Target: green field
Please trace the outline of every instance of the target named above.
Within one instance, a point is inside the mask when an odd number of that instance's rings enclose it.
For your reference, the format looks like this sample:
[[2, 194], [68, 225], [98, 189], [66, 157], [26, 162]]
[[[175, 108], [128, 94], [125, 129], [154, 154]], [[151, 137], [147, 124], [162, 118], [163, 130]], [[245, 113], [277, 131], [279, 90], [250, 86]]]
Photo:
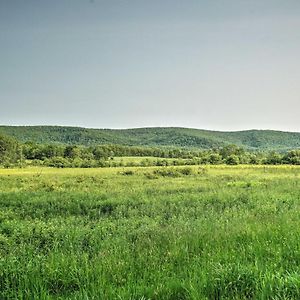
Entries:
[[158, 299], [300, 299], [300, 166], [225, 166], [214, 166], [80, 169], [29, 168], [0, 170], [0, 299]]

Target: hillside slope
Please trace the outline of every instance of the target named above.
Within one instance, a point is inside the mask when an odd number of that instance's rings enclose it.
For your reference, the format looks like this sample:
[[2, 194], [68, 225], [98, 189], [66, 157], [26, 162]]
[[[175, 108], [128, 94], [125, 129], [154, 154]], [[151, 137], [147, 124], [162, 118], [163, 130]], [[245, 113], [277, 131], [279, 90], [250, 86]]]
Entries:
[[196, 129], [173, 127], [160, 127], [146, 128], [124, 129], [90, 129], [78, 127], [52, 126], [0, 126], [0, 132], [14, 137], [21, 142], [32, 141], [39, 143], [56, 143], [85, 145], [108, 144], [134, 145], [145, 146], [153, 146], [160, 147], [160, 146], [208, 149], [215, 147], [221, 147], [228, 144], [235, 144], [249, 149], [258, 150], [275, 150], [284, 151], [286, 150], [300, 148], [300, 133], [286, 132], [267, 130], [252, 130], [232, 132], [225, 132]]

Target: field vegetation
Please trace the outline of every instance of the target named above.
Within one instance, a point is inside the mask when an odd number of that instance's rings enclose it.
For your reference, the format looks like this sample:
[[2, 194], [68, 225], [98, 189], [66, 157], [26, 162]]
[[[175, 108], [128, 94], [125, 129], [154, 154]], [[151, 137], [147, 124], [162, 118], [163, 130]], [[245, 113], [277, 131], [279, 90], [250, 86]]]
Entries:
[[215, 165], [196, 166], [170, 166], [98, 168], [83, 169], [32, 167], [0, 170], [0, 299], [167, 299], [300, 299], [300, 166], [241, 165], [237, 166]]

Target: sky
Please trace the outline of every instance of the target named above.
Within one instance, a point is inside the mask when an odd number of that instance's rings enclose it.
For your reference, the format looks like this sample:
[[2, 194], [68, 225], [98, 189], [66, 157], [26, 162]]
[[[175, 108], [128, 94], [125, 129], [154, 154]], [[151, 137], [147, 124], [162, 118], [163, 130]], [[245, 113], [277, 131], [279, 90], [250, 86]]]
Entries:
[[165, 126], [189, 127], [225, 131], [252, 129], [269, 129], [300, 132], [300, 0], [292, 0], [119, 0], [0, 0], [0, 125], [64, 125], [94, 128], [123, 128]]

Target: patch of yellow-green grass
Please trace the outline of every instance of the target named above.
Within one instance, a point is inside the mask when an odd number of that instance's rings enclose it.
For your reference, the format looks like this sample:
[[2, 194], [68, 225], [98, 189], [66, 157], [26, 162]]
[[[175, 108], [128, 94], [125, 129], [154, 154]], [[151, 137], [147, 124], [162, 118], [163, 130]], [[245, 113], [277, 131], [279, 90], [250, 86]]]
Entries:
[[0, 299], [211, 299], [300, 299], [300, 293], [300, 176], [300, 167], [280, 166], [202, 166], [105, 168], [85, 169], [61, 169], [32, 167], [21, 169], [0, 169]]

